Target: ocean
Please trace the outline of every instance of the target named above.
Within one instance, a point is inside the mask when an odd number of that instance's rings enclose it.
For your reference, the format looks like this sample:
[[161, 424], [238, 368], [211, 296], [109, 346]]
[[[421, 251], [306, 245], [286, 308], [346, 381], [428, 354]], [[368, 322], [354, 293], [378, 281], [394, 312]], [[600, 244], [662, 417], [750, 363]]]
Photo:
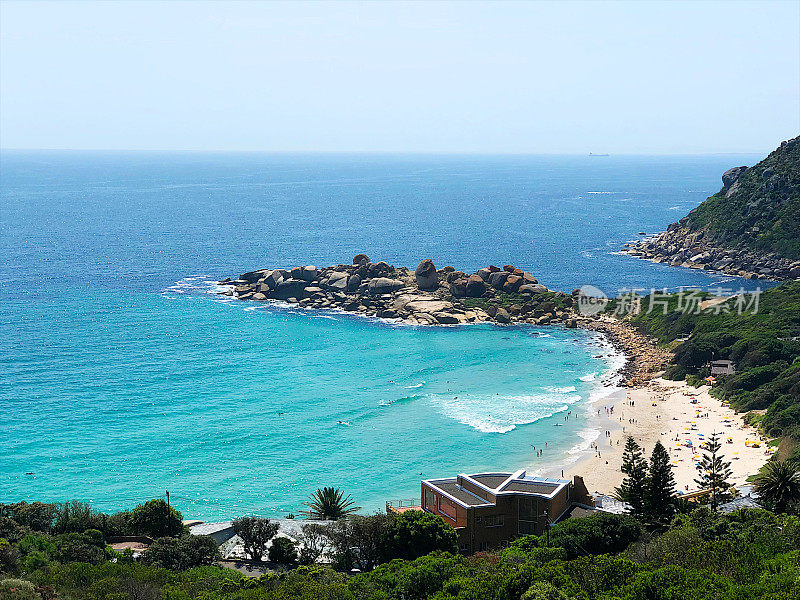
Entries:
[[590, 283], [610, 295], [626, 290], [689, 286], [752, 290], [758, 282], [639, 261], [618, 252], [624, 242], [662, 230], [721, 187], [720, 174], [732, 166], [757, 162], [757, 156], [491, 156], [3, 151], [0, 180], [0, 501], [79, 499], [111, 512], [167, 493], [186, 518], [222, 519], [248, 513], [270, 516], [297, 515], [316, 487], [340, 486], [366, 511], [382, 510], [385, 501], [419, 497], [420, 479], [484, 470], [546, 470], [573, 458], [598, 435], [592, 403], [610, 392], [620, 356], [594, 333], [550, 327], [476, 325], [444, 328], [414, 327], [355, 316], [236, 301], [213, 294], [216, 280], [256, 268], [347, 263], [358, 253], [413, 269], [423, 257], [467, 271], [510, 263], [530, 271], [550, 288], [567, 291]]

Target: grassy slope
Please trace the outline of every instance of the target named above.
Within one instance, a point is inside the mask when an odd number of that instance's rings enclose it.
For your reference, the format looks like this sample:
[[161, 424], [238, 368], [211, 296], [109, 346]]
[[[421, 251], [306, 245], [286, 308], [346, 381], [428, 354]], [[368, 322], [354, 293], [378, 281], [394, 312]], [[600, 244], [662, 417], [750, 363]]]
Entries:
[[[746, 312], [738, 316], [733, 299], [721, 306], [720, 314], [693, 314], [677, 310], [677, 296], [671, 296], [667, 314], [657, 310], [647, 313], [649, 298], [642, 300], [642, 312], [630, 320], [641, 330], [657, 338], [662, 344], [675, 346], [675, 357], [666, 374], [674, 378], [708, 376], [707, 362], [712, 359], [729, 359], [734, 361], [738, 373], [722, 378], [714, 392], [736, 409], [745, 411], [767, 409], [761, 423], [767, 433], [774, 436], [789, 436], [800, 441], [800, 282], [785, 282], [779, 286], [761, 293], [757, 314]], [[676, 341], [689, 337], [683, 342]]]
[[[687, 225], [691, 231], [709, 230], [718, 244], [728, 247], [741, 247], [762, 252], [775, 253], [782, 257], [800, 259], [800, 141], [790, 149], [778, 148], [765, 159], [742, 174], [738, 182], [738, 189], [729, 199], [720, 193], [713, 195], [690, 213], [687, 218]], [[754, 227], [758, 227], [758, 232], [752, 233]]]

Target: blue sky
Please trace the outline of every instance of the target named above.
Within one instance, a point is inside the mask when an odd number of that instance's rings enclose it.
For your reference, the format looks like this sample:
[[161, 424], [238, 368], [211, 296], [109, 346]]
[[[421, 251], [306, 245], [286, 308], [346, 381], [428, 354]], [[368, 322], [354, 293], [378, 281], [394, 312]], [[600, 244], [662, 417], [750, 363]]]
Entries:
[[683, 2], [348, 3], [188, 2], [3, 2], [0, 6], [0, 145], [6, 148], [72, 148], [216, 150], [585, 153], [680, 153], [765, 152], [800, 132], [800, 2]]

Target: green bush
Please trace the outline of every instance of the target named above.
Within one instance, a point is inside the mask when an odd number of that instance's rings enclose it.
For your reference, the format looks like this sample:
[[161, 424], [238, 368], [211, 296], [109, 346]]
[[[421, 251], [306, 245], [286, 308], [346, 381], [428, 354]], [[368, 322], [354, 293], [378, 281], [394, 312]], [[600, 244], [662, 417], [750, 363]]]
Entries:
[[4, 579], [0, 581], [0, 599], [5, 600], [38, 600], [42, 597], [37, 593], [36, 588], [31, 582], [19, 579]]
[[584, 555], [594, 555], [620, 552], [642, 535], [642, 526], [634, 519], [626, 515], [619, 515], [607, 513], [600, 513], [577, 519], [569, 519], [551, 528], [549, 546], [565, 548], [568, 559]]
[[131, 513], [130, 526], [137, 535], [144, 535], [156, 538], [168, 536], [180, 536], [185, 530], [182, 521], [182, 516], [180, 512], [170, 507], [163, 499], [153, 499], [135, 508]]
[[439, 516], [422, 511], [405, 511], [395, 516], [388, 531], [384, 549], [385, 557], [389, 559], [396, 558], [411, 560], [438, 550], [446, 552], [458, 553], [458, 539], [455, 530]]
[[181, 571], [205, 565], [210, 565], [219, 558], [219, 551], [215, 541], [209, 536], [196, 536], [188, 534], [180, 538], [166, 537], [157, 538], [147, 549], [142, 558], [143, 564], [172, 570]]
[[0, 538], [0, 573], [16, 573], [19, 565], [19, 553], [16, 547], [11, 544], [7, 539]]
[[293, 565], [298, 562], [297, 544], [291, 540], [285, 537], [277, 537], [272, 540], [268, 555], [270, 561], [281, 564], [289, 565]]

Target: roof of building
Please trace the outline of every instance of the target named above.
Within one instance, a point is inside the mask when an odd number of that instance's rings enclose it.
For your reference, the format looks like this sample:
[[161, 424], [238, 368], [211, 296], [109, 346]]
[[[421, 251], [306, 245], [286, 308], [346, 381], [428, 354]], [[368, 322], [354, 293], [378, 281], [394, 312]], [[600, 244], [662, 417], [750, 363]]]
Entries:
[[457, 483], [457, 478], [445, 480], [437, 480], [434, 486], [452, 498], [466, 506], [480, 506], [494, 504], [490, 500], [481, 497], [466, 489]]
[[561, 521], [572, 518], [581, 518], [594, 515], [601, 511], [596, 508], [575, 504], [573, 504], [559, 517], [559, 521]]
[[742, 496], [731, 501], [720, 505], [719, 510], [723, 513], [730, 513], [740, 509], [749, 508], [754, 508], [759, 509], [764, 507], [756, 501], [751, 495], [745, 495], [747, 496]]
[[224, 521], [226, 522], [212, 523], [203, 523], [192, 525], [189, 527], [191, 535], [211, 535], [215, 533], [229, 529], [232, 529], [233, 525], [232, 521]]
[[556, 483], [528, 481], [511, 481], [501, 488], [504, 491], [522, 492], [549, 496], [560, 486]]
[[471, 478], [491, 489], [496, 489], [508, 479], [512, 475], [509, 473], [497, 473], [495, 474], [480, 474], [472, 475]]
[[[528, 475], [525, 470], [520, 470], [514, 473], [482, 473], [469, 475], [461, 474], [457, 477], [424, 481], [429, 486], [436, 489], [463, 506], [468, 507], [492, 505], [496, 502], [490, 497], [521, 494], [547, 498], [552, 498], [564, 488], [570, 484], [570, 480], [537, 477]], [[478, 490], [482, 489], [487, 492], [485, 497], [465, 488], [459, 482], [469, 482]]]

